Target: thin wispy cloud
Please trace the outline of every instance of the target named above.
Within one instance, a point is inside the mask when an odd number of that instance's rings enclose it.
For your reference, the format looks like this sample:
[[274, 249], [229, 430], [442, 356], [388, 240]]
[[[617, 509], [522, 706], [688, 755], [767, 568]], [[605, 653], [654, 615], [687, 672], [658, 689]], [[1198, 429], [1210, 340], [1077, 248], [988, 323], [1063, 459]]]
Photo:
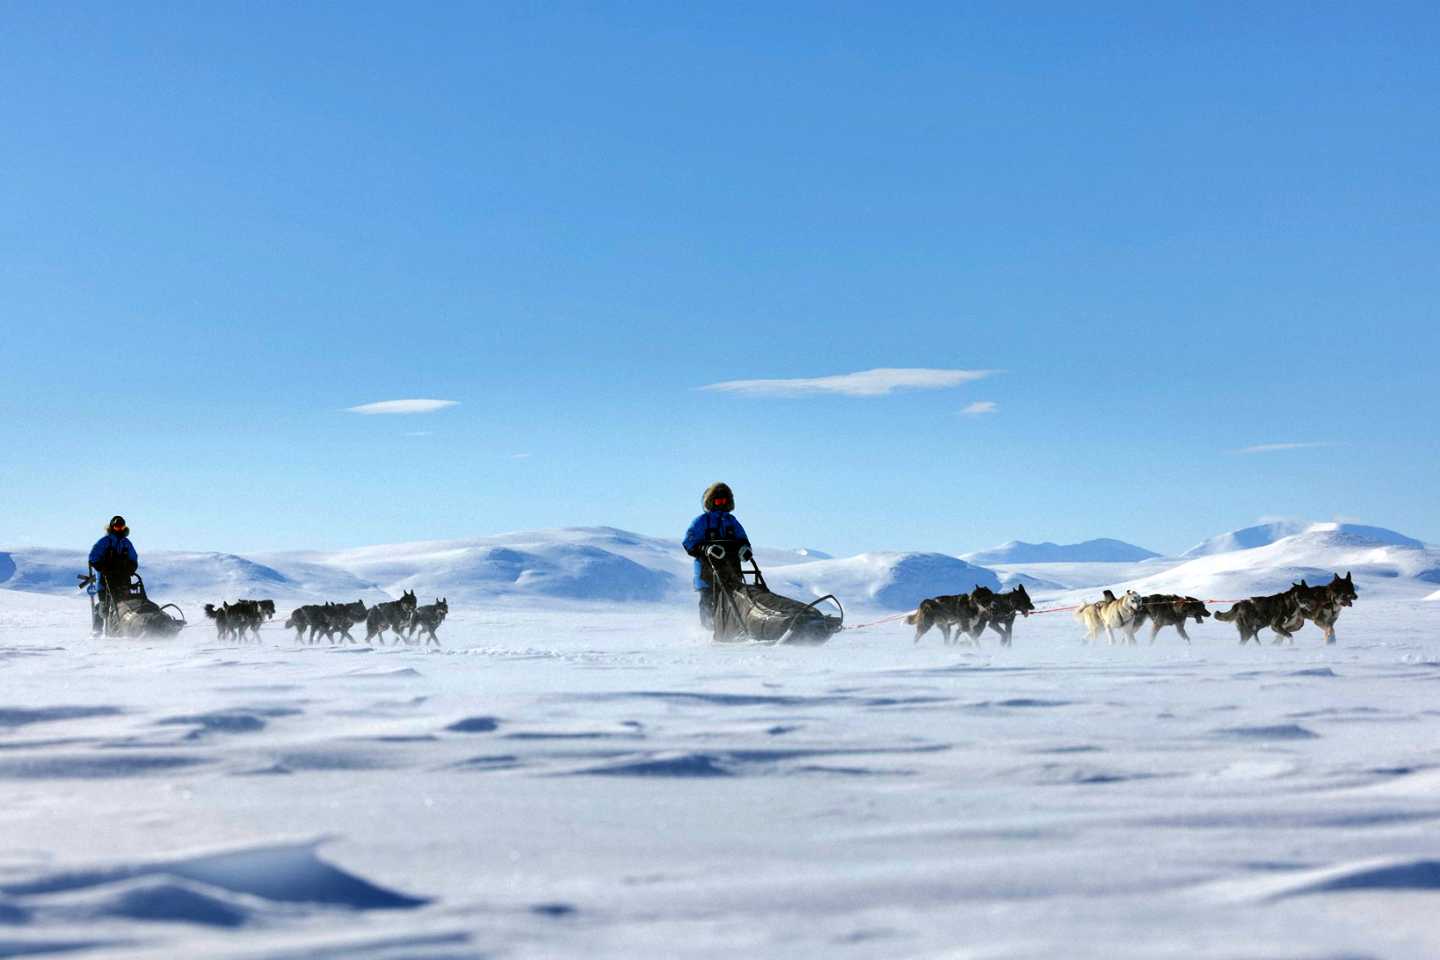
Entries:
[[969, 404], [961, 410], [962, 415], [969, 416], [978, 416], [992, 414], [998, 412], [998, 403], [993, 401], [977, 401]]
[[1286, 442], [1258, 444], [1241, 448], [1233, 452], [1244, 454], [1258, 454], [1303, 449], [1321, 448], [1343, 446], [1343, 443], [1336, 441], [1308, 441], [1304, 442]]
[[990, 376], [997, 371], [990, 370], [938, 369], [926, 368], [880, 368], [858, 372], [813, 378], [759, 379], [726, 381], [703, 386], [702, 390], [754, 396], [796, 397], [830, 395], [857, 397], [873, 397], [884, 396], [899, 390], [930, 390], [949, 389]]
[[517, 460], [523, 460], [531, 458], [531, 454], [527, 452], [521, 452], [519, 453], [513, 453], [510, 455], [510, 459]]
[[408, 415], [429, 413], [457, 405], [458, 401], [431, 399], [400, 399], [370, 403], [347, 408], [347, 412], [365, 415]]

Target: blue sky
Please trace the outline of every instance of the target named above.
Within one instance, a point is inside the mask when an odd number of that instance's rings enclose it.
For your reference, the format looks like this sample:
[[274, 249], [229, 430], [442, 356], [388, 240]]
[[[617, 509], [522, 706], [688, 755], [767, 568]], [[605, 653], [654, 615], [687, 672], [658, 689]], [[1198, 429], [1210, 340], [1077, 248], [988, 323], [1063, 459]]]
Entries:
[[[1437, 9], [1433, 4], [989, 4], [304, 4], [0, 4], [0, 491], [0, 545], [86, 543], [113, 511], [129, 516], [140, 546], [235, 550], [349, 545], [599, 522], [678, 537], [709, 480], [728, 479], [755, 540], [845, 552], [877, 548], [964, 550], [1003, 540], [1115, 536], [1168, 552], [1262, 516], [1355, 517], [1440, 542], [1436, 443], [1440, 217]], [[795, 388], [701, 389], [720, 382], [828, 378], [876, 369], [988, 371], [855, 397], [850, 381]], [[416, 397], [456, 402], [426, 414], [359, 415], [355, 406]]]

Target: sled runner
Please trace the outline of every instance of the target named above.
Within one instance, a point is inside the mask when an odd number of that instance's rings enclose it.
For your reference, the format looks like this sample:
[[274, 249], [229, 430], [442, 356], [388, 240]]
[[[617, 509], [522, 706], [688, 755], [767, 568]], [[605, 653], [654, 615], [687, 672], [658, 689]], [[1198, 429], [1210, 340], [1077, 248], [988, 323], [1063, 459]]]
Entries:
[[[844, 609], [834, 595], [827, 595], [808, 603], [776, 594], [770, 591], [748, 545], [734, 541], [714, 541], [705, 546], [701, 557], [710, 572], [714, 598], [713, 640], [717, 642], [753, 642], [769, 644], [819, 645], [826, 642], [843, 627]], [[818, 608], [825, 603], [833, 604], [839, 615], [824, 612]]]
[[81, 576], [79, 586], [88, 590], [93, 613], [98, 608], [105, 636], [115, 638], [172, 637], [187, 625], [183, 612], [176, 604], [159, 605], [147, 597], [142, 577], [132, 573], [127, 584], [108, 582], [105, 594], [97, 594], [94, 576]]

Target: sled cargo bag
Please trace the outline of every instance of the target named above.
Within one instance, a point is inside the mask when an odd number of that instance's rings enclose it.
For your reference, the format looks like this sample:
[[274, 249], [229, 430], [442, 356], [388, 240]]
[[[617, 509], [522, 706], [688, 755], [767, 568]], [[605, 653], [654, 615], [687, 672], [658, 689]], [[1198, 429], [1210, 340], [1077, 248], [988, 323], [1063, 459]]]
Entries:
[[[829, 640], [843, 626], [843, 608], [838, 616], [825, 613], [818, 606], [829, 601], [839, 610], [841, 604], [831, 595], [807, 603], [777, 594], [769, 590], [747, 545], [717, 542], [707, 546], [703, 555], [711, 574], [715, 600], [713, 638], [716, 642], [748, 641], [772, 644], [820, 644]], [[744, 570], [741, 563], [749, 563], [750, 569]]]
[[726, 597], [721, 600], [715, 623], [715, 640], [720, 641], [747, 640], [766, 643], [781, 643], [817, 644], [826, 642], [841, 626], [840, 618], [823, 613], [813, 605], [774, 593], [762, 587], [744, 585], [726, 590]]
[[175, 604], [158, 605], [147, 597], [142, 578], [132, 574], [123, 585], [110, 580], [106, 595], [108, 608], [105, 612], [105, 631], [109, 636], [128, 638], [173, 636], [186, 626], [184, 615]]

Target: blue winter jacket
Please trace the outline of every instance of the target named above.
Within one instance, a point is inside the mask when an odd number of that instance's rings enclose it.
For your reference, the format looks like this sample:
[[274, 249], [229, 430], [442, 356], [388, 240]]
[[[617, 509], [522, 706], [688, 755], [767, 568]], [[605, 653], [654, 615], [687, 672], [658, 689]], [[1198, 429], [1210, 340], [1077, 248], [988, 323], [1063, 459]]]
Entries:
[[[686, 552], [694, 555], [698, 546], [708, 541], [721, 540], [734, 540], [749, 545], [748, 536], [739, 521], [729, 512], [713, 510], [701, 514], [692, 522], [682, 542]], [[710, 583], [703, 577], [703, 564], [698, 555], [694, 562], [693, 586], [697, 590], [710, 589]]]
[[[113, 554], [126, 557], [138, 566], [138, 555], [131, 541], [126, 537], [122, 537], [112, 534], [108, 534], [99, 539], [90, 552], [88, 561], [91, 566], [103, 571], [109, 559]], [[99, 583], [102, 593], [104, 589], [104, 577], [100, 577]]]

